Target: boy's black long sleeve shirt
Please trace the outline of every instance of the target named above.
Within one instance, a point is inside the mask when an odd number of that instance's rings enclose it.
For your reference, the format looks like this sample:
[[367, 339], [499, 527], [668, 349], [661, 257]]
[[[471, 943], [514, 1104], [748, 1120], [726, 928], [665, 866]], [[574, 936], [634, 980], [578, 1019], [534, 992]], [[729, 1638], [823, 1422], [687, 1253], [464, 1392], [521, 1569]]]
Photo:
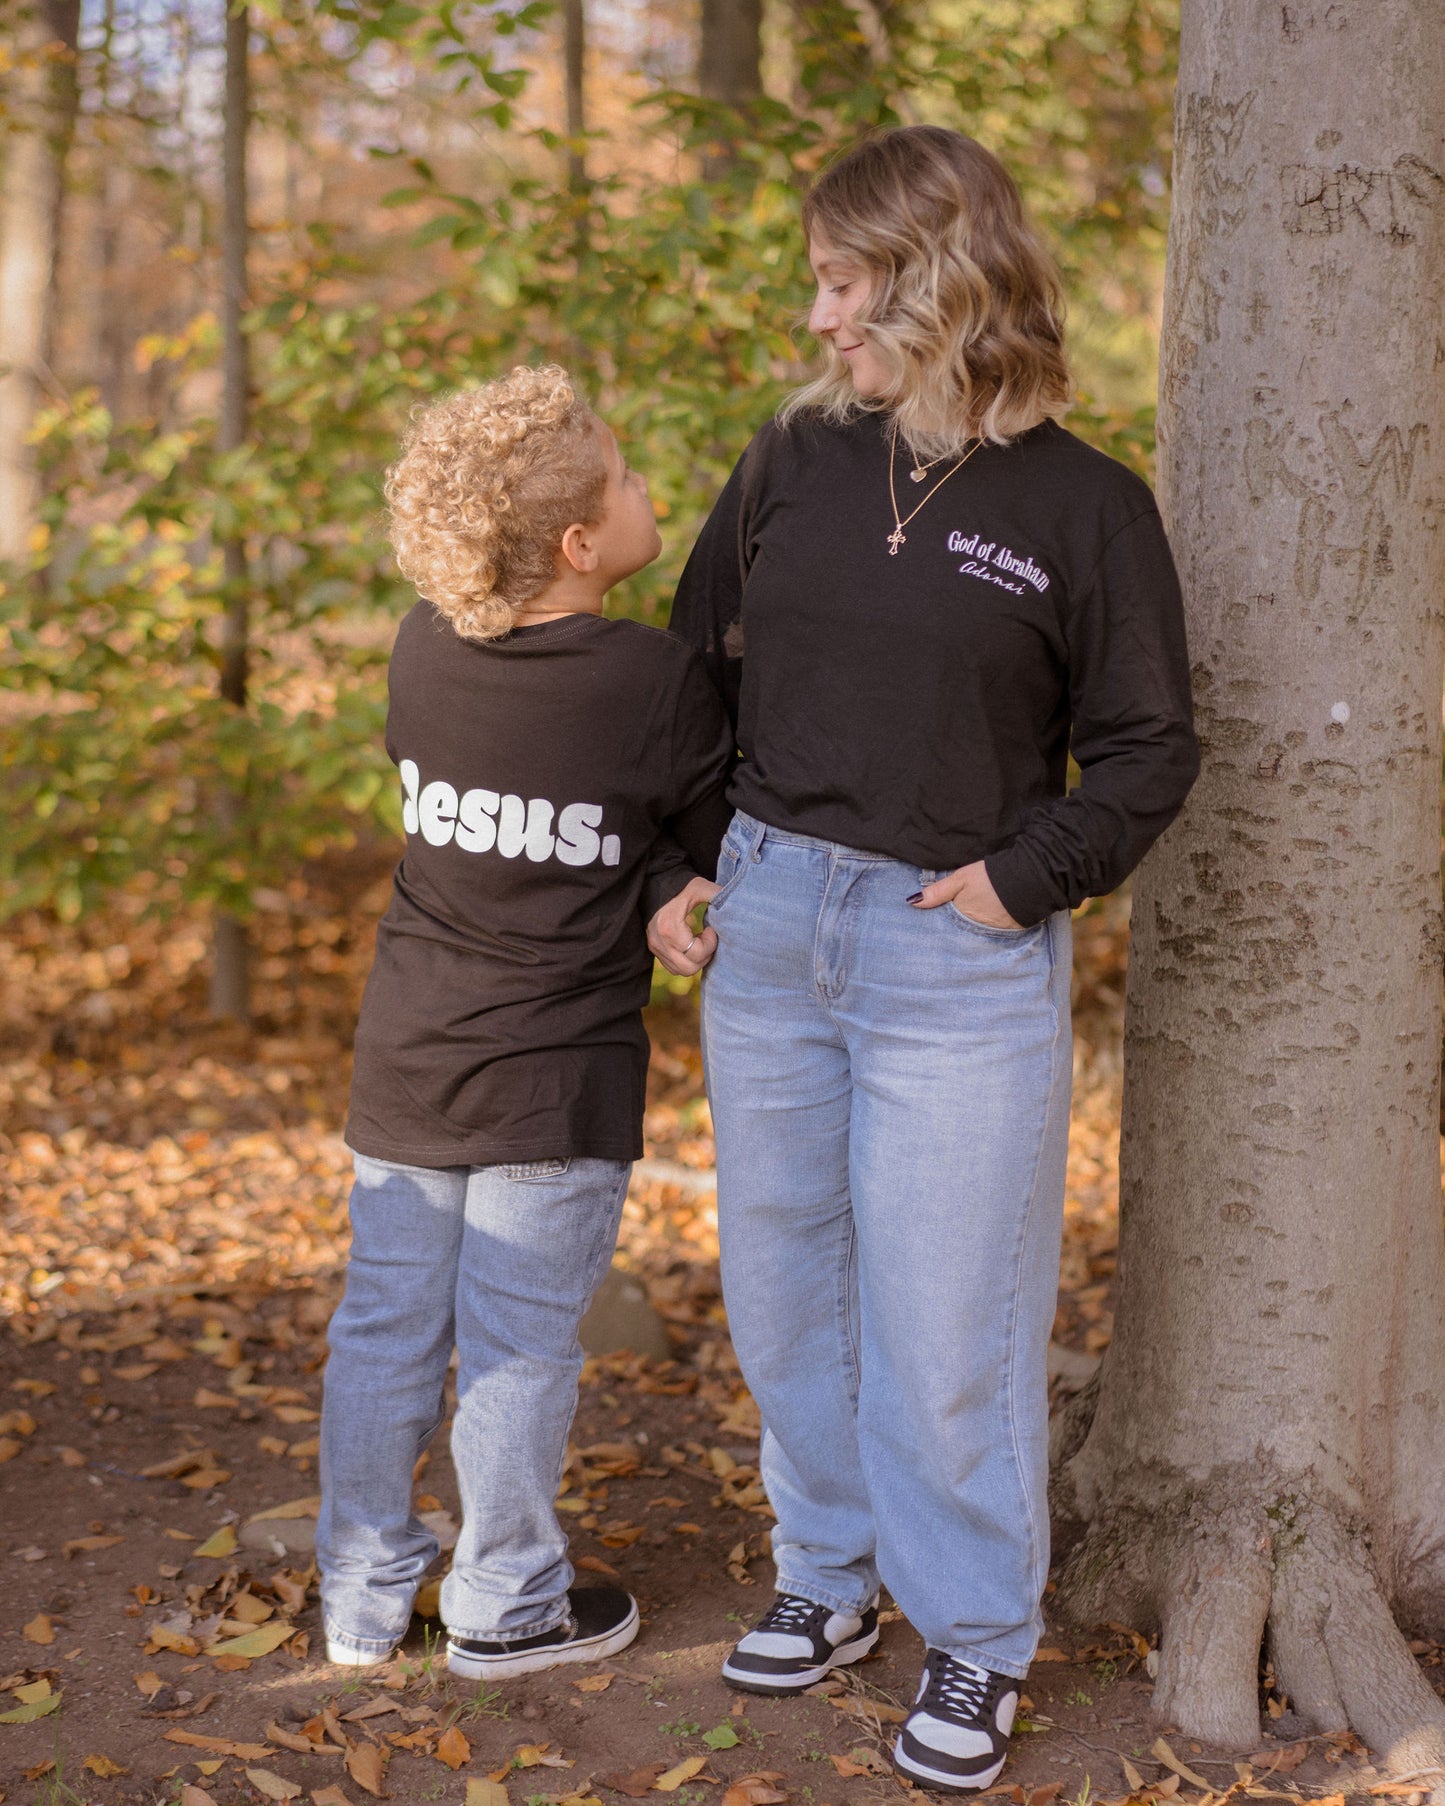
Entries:
[[[729, 800], [763, 821], [945, 872], [981, 857], [1004, 908], [1024, 926], [1117, 886], [1177, 813], [1198, 771], [1182, 607], [1174, 565], [1151, 492], [1135, 475], [1051, 422], [1002, 447], [985, 444], [904, 524], [904, 543], [890, 552], [889, 431], [868, 414], [841, 428], [812, 419], [762, 428], [736, 467], [696, 545], [677, 591], [670, 630], [699, 650], [736, 726], [740, 754]], [[916, 486], [901, 450], [893, 472], [899, 510], [907, 517], [949, 468], [943, 464]], [[1083, 779], [1065, 794], [1070, 749]]]
[[699, 657], [673, 637], [633, 622], [577, 614], [518, 630], [486, 646], [464, 640], [424, 601], [402, 621], [390, 664], [387, 748], [402, 781], [406, 842], [359, 1019], [347, 1143], [362, 1154], [417, 1166], [481, 1165], [567, 1157], [639, 1157], [648, 1045], [641, 1015], [652, 977], [642, 908], [682, 889], [692, 869], [711, 878], [729, 813], [723, 794], [734, 758], [733, 736]]

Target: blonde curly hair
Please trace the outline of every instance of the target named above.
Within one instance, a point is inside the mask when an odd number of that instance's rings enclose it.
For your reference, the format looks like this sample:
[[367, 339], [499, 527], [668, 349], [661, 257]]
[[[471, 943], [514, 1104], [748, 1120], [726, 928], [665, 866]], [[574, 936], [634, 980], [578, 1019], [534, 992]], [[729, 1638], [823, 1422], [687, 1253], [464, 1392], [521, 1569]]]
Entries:
[[893, 377], [886, 394], [866, 399], [858, 396], [845, 360], [829, 340], [821, 373], [785, 401], [780, 420], [810, 409], [839, 424], [863, 411], [887, 412], [914, 451], [935, 458], [961, 455], [976, 435], [999, 445], [1068, 408], [1072, 389], [1063, 344], [1063, 296], [1053, 257], [1025, 213], [1017, 187], [999, 160], [975, 140], [946, 127], [916, 126], [885, 130], [858, 143], [825, 170], [803, 201], [803, 233], [857, 259], [875, 283], [857, 320]]
[[561, 540], [569, 525], [597, 523], [608, 473], [595, 417], [562, 367], [516, 367], [506, 376], [418, 409], [385, 482], [391, 540], [400, 570], [465, 639], [483, 642], [501, 637], [511, 628], [517, 610], [553, 582]]

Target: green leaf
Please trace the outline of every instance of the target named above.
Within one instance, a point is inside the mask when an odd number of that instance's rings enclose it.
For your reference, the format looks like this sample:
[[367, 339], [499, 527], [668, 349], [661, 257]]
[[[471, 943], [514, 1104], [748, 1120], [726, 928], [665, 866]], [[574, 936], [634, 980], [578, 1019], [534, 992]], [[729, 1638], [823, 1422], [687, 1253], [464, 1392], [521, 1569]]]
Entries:
[[61, 1706], [61, 1693], [52, 1693], [48, 1697], [23, 1704], [9, 1711], [0, 1714], [0, 1724], [19, 1724], [28, 1723], [55, 1712]]
[[736, 1747], [740, 1741], [739, 1735], [732, 1724], [725, 1722], [702, 1734], [702, 1740], [710, 1750], [718, 1751]]

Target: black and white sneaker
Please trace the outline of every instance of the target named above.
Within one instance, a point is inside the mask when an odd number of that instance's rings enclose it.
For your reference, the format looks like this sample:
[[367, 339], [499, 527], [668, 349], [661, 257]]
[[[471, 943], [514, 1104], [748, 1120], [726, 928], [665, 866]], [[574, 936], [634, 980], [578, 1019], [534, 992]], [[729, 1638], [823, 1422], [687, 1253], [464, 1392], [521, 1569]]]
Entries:
[[1012, 1677], [996, 1673], [931, 1648], [927, 1652], [917, 1700], [895, 1743], [894, 1764], [899, 1773], [922, 1787], [936, 1791], [962, 1793], [989, 1787], [1002, 1770], [1018, 1703], [1020, 1683]]
[[509, 1641], [483, 1641], [448, 1635], [447, 1664], [453, 1673], [470, 1678], [502, 1679], [539, 1671], [563, 1664], [596, 1661], [612, 1655], [627, 1647], [638, 1634], [639, 1616], [636, 1600], [622, 1588], [601, 1586], [569, 1589], [570, 1616], [561, 1626], [537, 1635]]
[[878, 1638], [877, 1605], [871, 1606], [860, 1616], [841, 1614], [797, 1596], [780, 1594], [758, 1624], [740, 1640], [721, 1668], [723, 1678], [739, 1690], [766, 1695], [796, 1695], [825, 1678], [833, 1668], [855, 1662], [870, 1652]]

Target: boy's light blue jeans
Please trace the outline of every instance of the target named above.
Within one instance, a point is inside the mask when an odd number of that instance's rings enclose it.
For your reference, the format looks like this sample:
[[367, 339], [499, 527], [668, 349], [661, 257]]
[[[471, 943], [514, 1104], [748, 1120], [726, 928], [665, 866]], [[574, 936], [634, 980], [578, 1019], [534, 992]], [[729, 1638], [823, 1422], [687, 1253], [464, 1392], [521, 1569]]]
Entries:
[[364, 1657], [385, 1658], [407, 1630], [414, 1595], [439, 1543], [412, 1510], [412, 1468], [444, 1416], [444, 1385], [454, 1345], [460, 1359], [451, 1449], [462, 1502], [463, 1526], [441, 1597], [442, 1620], [454, 1635], [485, 1640], [541, 1634], [565, 1620], [573, 1571], [554, 1509], [582, 1364], [577, 1328], [613, 1251], [631, 1163], [593, 1158], [426, 1170], [357, 1156], [350, 1207], [353, 1238], [343, 1299], [330, 1324], [320, 1442], [322, 1501], [316, 1541], [327, 1640]]
[[761, 1472], [778, 1521], [773, 1537], [778, 1589], [850, 1614], [866, 1608], [882, 1581], [929, 1647], [1022, 1678], [1036, 1649], [1048, 1563], [1046, 1353], [1056, 1300], [1071, 1081], [1069, 914], [1022, 931], [989, 929], [947, 905], [921, 912], [905, 900], [939, 873], [764, 825], [740, 813], [726, 838], [718, 873], [723, 888], [708, 910], [720, 944], [703, 984], [703, 1051], [716, 1136], [724, 1292], [732, 1338], [765, 1426]]

